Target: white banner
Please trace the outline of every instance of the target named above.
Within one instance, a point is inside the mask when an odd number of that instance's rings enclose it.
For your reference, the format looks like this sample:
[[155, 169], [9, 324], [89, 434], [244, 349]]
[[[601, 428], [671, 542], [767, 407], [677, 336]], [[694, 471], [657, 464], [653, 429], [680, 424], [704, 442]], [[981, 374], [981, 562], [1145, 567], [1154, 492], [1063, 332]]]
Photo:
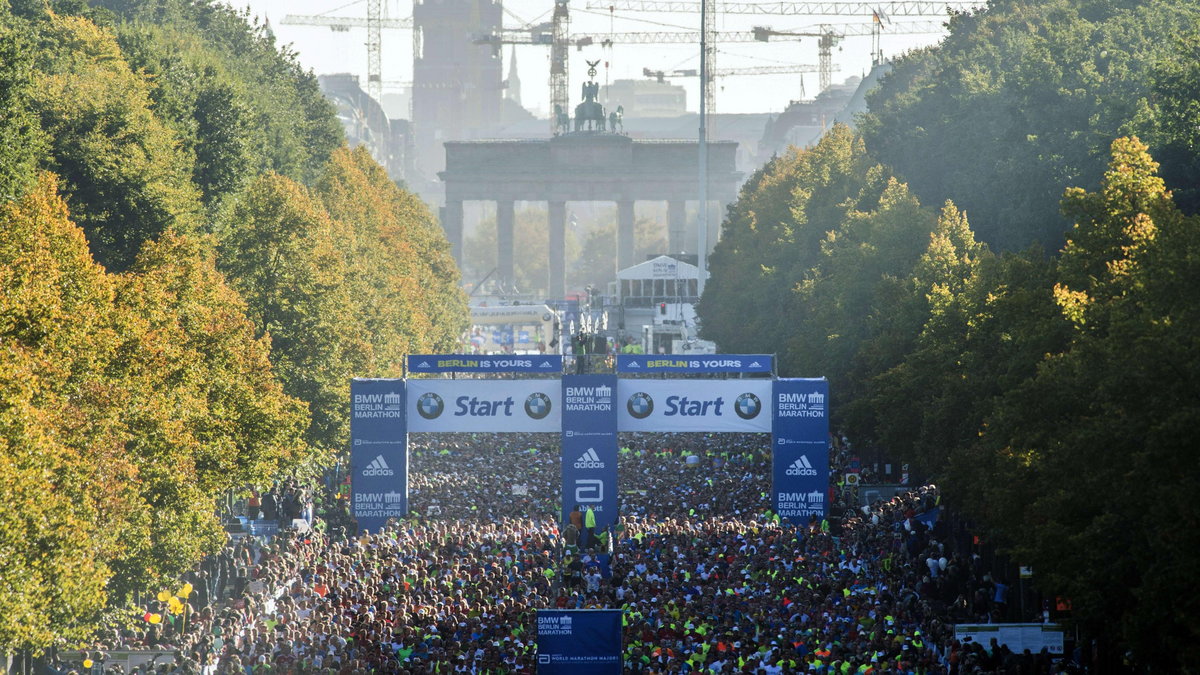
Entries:
[[412, 432], [561, 432], [560, 390], [560, 380], [411, 380], [407, 382], [408, 430]]
[[632, 379], [618, 381], [618, 430], [623, 431], [670, 432], [771, 432], [771, 400], [772, 382], [767, 379], [743, 380], [654, 380]]

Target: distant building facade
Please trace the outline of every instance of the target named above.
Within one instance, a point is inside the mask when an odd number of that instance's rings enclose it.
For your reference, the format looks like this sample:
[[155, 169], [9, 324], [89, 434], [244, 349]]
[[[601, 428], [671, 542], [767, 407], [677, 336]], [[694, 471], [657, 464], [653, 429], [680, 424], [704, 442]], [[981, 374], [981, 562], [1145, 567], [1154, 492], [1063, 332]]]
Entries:
[[406, 119], [389, 119], [382, 106], [361, 89], [358, 76], [349, 74], [318, 75], [319, 85], [324, 95], [335, 105], [337, 116], [343, 128], [350, 147], [365, 146], [375, 160], [384, 167], [391, 179], [395, 181], [407, 181], [414, 172], [414, 147], [411, 126]]
[[674, 117], [686, 114], [686, 91], [684, 87], [666, 82], [651, 80], [622, 79], [601, 87], [599, 101], [611, 110], [615, 110], [618, 105], [623, 107], [625, 117], [647, 118]]

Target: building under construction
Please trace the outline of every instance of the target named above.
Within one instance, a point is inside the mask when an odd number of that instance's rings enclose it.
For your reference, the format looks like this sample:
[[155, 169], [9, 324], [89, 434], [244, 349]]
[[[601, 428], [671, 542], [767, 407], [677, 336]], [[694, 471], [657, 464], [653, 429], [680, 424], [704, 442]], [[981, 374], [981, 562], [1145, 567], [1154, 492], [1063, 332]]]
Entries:
[[427, 194], [436, 189], [432, 183], [445, 164], [444, 142], [491, 137], [500, 125], [504, 86], [501, 54], [489, 46], [475, 44], [473, 36], [493, 34], [501, 29], [502, 3], [492, 0], [421, 0], [413, 4], [414, 58], [412, 109], [417, 164], [422, 175], [411, 181], [418, 191]]

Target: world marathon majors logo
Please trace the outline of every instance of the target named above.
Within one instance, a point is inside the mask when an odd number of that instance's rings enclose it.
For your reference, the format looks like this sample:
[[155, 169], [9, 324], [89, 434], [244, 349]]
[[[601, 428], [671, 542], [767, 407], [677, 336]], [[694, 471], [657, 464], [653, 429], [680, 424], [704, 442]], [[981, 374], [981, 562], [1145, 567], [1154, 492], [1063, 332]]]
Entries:
[[524, 404], [524, 410], [529, 417], [536, 420], [542, 420], [550, 414], [552, 406], [549, 396], [541, 392], [536, 392], [528, 396]]
[[437, 393], [431, 392], [426, 392], [419, 397], [416, 406], [417, 411], [424, 419], [431, 420], [438, 418], [443, 412], [445, 408], [443, 399]]

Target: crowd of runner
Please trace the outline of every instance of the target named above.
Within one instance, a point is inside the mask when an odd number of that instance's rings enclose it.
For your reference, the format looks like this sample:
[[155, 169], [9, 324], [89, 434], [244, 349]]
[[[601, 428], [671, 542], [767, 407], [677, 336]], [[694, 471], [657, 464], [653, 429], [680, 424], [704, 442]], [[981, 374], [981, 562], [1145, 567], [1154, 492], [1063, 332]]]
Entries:
[[[158, 669], [200, 673], [437, 673], [533, 673], [536, 668], [535, 611], [540, 608], [617, 608], [623, 610], [625, 673], [1022, 673], [1059, 673], [1046, 654], [1012, 654], [997, 646], [956, 643], [953, 622], [998, 620], [1004, 609], [997, 586], [944, 518], [930, 528], [928, 515], [939, 501], [937, 488], [928, 485], [860, 509], [833, 485], [834, 517], [792, 528], [770, 512], [769, 436], [753, 434], [621, 434], [621, 519], [611, 532], [591, 539], [564, 536], [557, 511], [560, 478], [557, 436], [532, 434], [451, 434], [412, 438], [410, 474], [411, 518], [362, 536], [337, 525], [305, 531], [284, 530], [270, 540], [242, 536], [189, 577], [196, 590], [183, 614], [172, 615], [164, 602], [146, 609], [171, 620], [110, 636], [96, 648], [142, 648], [169, 651], [175, 664]], [[851, 452], [838, 442], [830, 456], [840, 465], [850, 461]], [[327, 508], [323, 516], [338, 524], [335, 509]]]

